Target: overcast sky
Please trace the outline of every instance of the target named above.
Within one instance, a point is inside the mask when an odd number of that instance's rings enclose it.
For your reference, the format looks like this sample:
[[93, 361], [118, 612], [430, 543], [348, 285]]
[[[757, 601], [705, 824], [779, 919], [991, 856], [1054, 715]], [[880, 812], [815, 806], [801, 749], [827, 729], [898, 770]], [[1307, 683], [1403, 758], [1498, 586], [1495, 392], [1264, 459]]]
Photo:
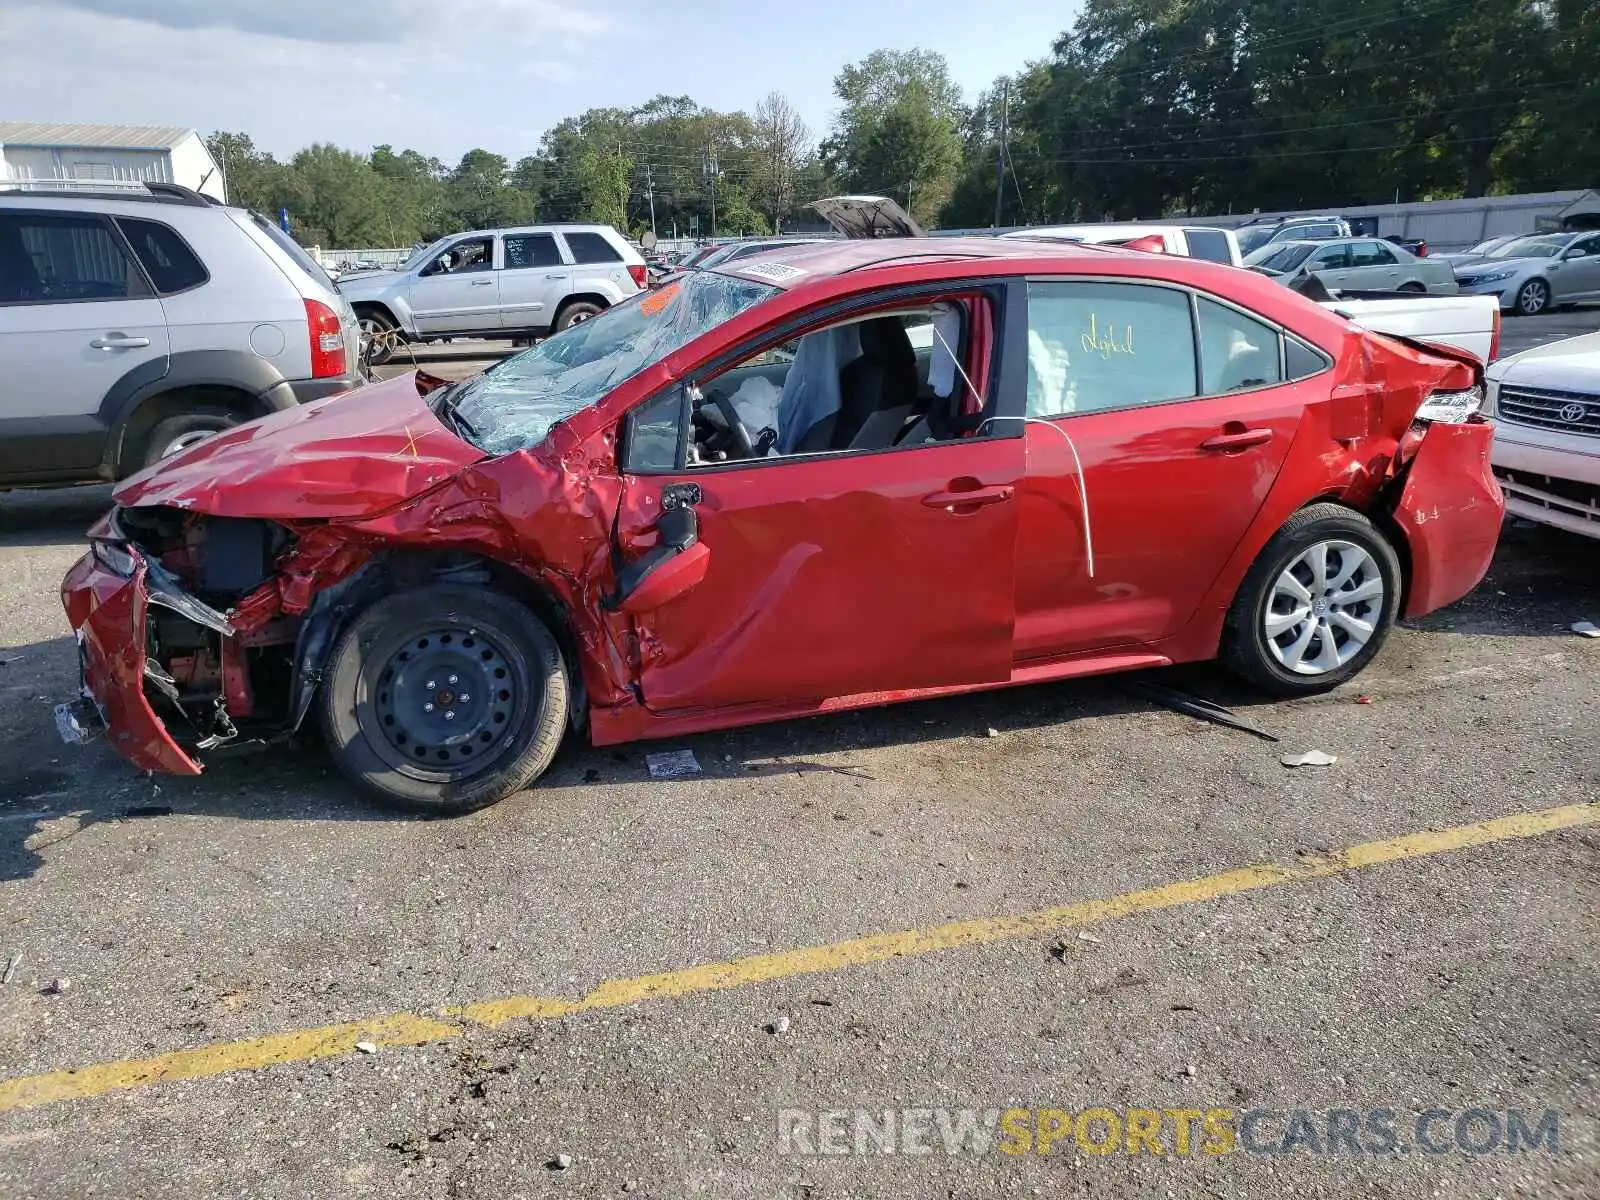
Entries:
[[639, 0], [31, 0], [0, 0], [0, 119], [172, 125], [246, 131], [262, 147], [282, 156], [316, 140], [364, 151], [381, 143], [414, 148], [453, 164], [465, 150], [480, 146], [514, 159], [535, 150], [542, 132], [561, 118], [597, 106], [630, 107], [658, 93], [685, 94], [716, 110], [750, 109], [770, 90], [784, 91], [819, 136], [836, 108], [830, 84], [839, 67], [880, 47], [932, 49], [944, 53], [970, 100], [995, 77], [1048, 54], [1051, 42], [1072, 20], [1077, 3], [989, 6], [969, 0], [917, 0], [914, 21], [901, 16], [910, 5], [827, 0], [779, 4], [769, 0], [679, 0], [671, 6]]

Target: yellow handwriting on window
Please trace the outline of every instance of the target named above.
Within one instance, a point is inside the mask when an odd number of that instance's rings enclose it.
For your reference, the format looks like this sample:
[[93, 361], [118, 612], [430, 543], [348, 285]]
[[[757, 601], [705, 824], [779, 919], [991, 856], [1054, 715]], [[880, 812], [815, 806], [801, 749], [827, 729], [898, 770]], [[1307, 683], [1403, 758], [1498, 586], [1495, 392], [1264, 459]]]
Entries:
[[1116, 330], [1109, 322], [1103, 331], [1099, 328], [1095, 314], [1091, 313], [1090, 326], [1081, 336], [1082, 347], [1086, 352], [1097, 353], [1103, 358], [1109, 358], [1114, 355], [1135, 356], [1134, 339], [1134, 331], [1131, 323], [1124, 328], [1121, 340], [1118, 339]]

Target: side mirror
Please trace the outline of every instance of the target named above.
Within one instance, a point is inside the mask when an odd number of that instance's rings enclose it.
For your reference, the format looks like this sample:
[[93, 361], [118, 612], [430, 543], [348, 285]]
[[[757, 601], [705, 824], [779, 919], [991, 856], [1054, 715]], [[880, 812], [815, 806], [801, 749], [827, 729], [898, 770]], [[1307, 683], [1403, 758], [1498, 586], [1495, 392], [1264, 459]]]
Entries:
[[710, 548], [698, 539], [698, 520], [694, 509], [685, 503], [663, 512], [656, 525], [659, 539], [657, 546], [618, 571], [616, 592], [605, 600], [605, 607], [635, 615], [655, 610], [696, 586], [704, 579], [709, 566]]
[[1563, 258], [1569, 260], [1578, 258], [1587, 257], [1587, 251], [1581, 247], [1572, 247], [1564, 253]]

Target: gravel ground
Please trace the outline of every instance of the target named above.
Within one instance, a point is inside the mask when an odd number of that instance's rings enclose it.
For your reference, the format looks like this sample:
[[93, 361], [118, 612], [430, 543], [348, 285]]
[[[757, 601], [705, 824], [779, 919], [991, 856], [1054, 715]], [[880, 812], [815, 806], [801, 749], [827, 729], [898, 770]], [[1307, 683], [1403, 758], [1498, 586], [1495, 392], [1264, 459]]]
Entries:
[[[1119, 894], [1263, 862], [1293, 863], [1344, 846], [1600, 798], [1600, 646], [1567, 630], [1581, 616], [1600, 622], [1600, 561], [1591, 542], [1528, 526], [1509, 528], [1489, 580], [1464, 603], [1400, 630], [1356, 686], [1311, 702], [1261, 703], [1207, 667], [1169, 672], [1163, 681], [1228, 703], [1284, 739], [1280, 747], [1157, 709], [1113, 680], [1044, 686], [684, 739], [706, 774], [667, 784], [648, 780], [639, 750], [567, 747], [541, 787], [458, 821], [400, 819], [352, 794], [318, 752], [223, 760], [198, 781], [138, 778], [102, 744], [71, 750], [56, 741], [48, 705], [74, 690], [73, 651], [55, 591], [105, 490], [0, 495], [0, 960], [23, 956], [0, 996], [0, 1079], [499, 997], [582, 998], [606, 980]], [[1597, 824], [1137, 915], [1069, 931], [468, 1032], [448, 1042], [300, 1061], [0, 1113], [0, 1193], [9, 1196], [763, 1197], [958, 1196], [1600, 1197]], [[1069, 1136], [1050, 1153], [796, 1154], [780, 1138], [780, 1110], [1061, 1109], [1271, 1109], [1259, 1139], [1278, 1142], [1294, 1109], [1397, 1109], [1402, 1143], [1423, 1108], [1558, 1111], [1557, 1153], [1223, 1154], [1089, 1154]], [[1314, 747], [1339, 755], [1334, 767], [1286, 771], [1278, 754]]]

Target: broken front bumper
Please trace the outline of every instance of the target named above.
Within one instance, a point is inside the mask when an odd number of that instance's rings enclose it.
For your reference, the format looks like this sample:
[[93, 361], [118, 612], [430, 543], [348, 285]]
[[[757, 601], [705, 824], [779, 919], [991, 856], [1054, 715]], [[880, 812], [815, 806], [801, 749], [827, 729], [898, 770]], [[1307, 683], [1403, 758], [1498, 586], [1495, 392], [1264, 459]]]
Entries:
[[150, 566], [136, 550], [127, 549], [131, 574], [125, 575], [105, 565], [91, 548], [69, 571], [62, 584], [62, 600], [70, 622], [78, 636], [83, 687], [103, 715], [110, 743], [133, 765], [144, 770], [187, 775], [200, 775], [201, 768], [178, 744], [155, 711], [147, 691], [147, 680], [160, 679], [160, 668], [149, 664], [146, 652], [146, 619], [150, 598]]

